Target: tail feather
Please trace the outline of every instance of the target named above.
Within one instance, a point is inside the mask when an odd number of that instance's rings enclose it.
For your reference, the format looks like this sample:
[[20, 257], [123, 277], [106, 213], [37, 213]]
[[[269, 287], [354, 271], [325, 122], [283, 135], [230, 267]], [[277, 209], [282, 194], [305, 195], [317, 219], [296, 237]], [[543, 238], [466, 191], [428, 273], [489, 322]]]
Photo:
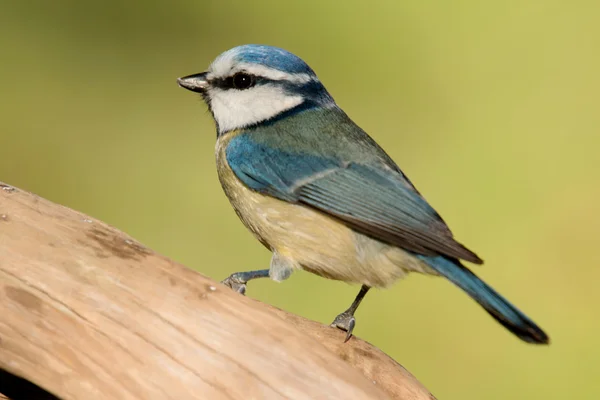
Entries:
[[539, 344], [549, 344], [549, 338], [545, 332], [540, 328], [530, 319], [507, 300], [484, 282], [458, 261], [439, 256], [440, 257], [432, 257], [418, 256], [424, 261], [433, 269], [462, 289], [476, 301], [493, 317], [506, 328], [525, 342]]

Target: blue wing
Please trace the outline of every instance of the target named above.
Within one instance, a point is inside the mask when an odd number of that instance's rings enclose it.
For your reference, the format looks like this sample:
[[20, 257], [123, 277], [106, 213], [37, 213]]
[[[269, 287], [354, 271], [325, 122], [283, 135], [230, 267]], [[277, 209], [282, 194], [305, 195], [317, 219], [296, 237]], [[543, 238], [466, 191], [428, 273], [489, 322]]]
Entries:
[[261, 138], [253, 132], [234, 137], [227, 146], [226, 155], [228, 164], [239, 179], [251, 189], [289, 202], [305, 204], [336, 218], [357, 231], [382, 241], [422, 255], [431, 256], [443, 255], [476, 263], [482, 263], [480, 258], [455, 240], [447, 226], [436, 212], [414, 188], [397, 168], [384, 163], [364, 164], [340, 155], [340, 151], [330, 153], [320, 145], [319, 151], [308, 151], [306, 141], [298, 141], [301, 146], [283, 146], [279, 143], [268, 144], [264, 134]]

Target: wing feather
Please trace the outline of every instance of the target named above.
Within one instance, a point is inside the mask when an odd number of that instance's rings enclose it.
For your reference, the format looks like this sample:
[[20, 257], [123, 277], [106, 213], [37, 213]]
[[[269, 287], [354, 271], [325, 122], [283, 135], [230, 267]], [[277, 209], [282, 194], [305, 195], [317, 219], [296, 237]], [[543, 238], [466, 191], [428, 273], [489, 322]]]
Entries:
[[430, 256], [442, 255], [479, 264], [483, 261], [474, 253], [455, 240], [450, 230], [438, 214], [404, 177], [401, 173], [381, 165], [365, 165], [324, 156], [289, 152], [252, 141], [249, 135], [241, 135], [231, 140], [226, 152], [228, 163], [238, 178], [253, 190], [287, 201], [305, 204], [330, 215], [357, 231], [382, 241], [421, 255]]

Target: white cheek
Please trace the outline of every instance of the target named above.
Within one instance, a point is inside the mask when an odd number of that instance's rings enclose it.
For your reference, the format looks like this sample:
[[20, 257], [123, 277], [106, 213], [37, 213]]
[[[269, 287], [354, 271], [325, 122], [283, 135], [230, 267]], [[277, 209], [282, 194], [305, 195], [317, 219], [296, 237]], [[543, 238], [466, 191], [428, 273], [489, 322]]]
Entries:
[[243, 90], [229, 89], [231, 90], [212, 89], [209, 93], [211, 104], [213, 114], [218, 124], [221, 133], [251, 125], [271, 118], [302, 103], [303, 99], [301, 96], [291, 96], [287, 94], [280, 88], [269, 86], [260, 86], [254, 88]]

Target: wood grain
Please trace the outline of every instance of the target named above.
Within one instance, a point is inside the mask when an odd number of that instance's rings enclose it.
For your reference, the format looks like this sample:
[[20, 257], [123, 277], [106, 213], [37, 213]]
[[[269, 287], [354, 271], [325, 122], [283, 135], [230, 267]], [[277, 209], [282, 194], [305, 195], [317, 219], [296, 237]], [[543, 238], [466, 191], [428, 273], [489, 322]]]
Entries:
[[0, 184], [0, 349], [0, 368], [30, 381], [63, 399], [396, 399], [417, 400], [434, 398], [409, 372], [376, 348], [356, 338], [344, 344], [342, 332], [285, 312], [237, 294], [208, 278], [152, 251], [125, 234], [93, 218], [7, 185]]

